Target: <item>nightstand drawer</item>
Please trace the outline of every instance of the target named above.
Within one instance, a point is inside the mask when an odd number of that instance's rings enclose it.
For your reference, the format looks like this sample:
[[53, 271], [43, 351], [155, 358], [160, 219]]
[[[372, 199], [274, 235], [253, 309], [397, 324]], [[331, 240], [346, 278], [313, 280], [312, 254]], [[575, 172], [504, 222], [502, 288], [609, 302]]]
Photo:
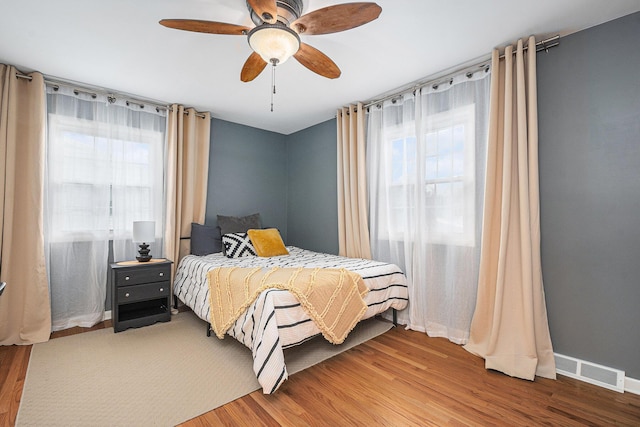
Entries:
[[171, 272], [171, 265], [162, 265], [162, 266], [146, 268], [136, 268], [124, 269], [116, 271], [116, 286], [127, 286], [142, 283], [158, 282], [161, 281], [169, 280]]
[[169, 296], [170, 290], [170, 284], [169, 280], [164, 282], [159, 282], [139, 285], [118, 287], [117, 294], [118, 302], [122, 304], [143, 300]]

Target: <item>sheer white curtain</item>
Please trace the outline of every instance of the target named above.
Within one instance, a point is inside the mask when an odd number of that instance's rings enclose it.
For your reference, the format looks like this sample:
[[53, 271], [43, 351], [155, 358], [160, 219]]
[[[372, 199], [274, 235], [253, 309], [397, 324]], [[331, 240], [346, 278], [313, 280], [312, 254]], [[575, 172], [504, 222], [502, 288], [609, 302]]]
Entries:
[[371, 107], [368, 114], [367, 155], [369, 185], [372, 258], [394, 262], [404, 269], [410, 286], [410, 306], [400, 314], [399, 320], [411, 329], [425, 332], [431, 336], [444, 337], [460, 345], [467, 342], [476, 299], [482, 218], [490, 80], [488, 71], [483, 70], [473, 73], [459, 75], [442, 84], [427, 87]]
[[49, 86], [47, 88], [48, 135], [45, 194], [45, 244], [51, 293], [52, 330], [60, 330], [75, 326], [89, 327], [102, 320], [105, 308], [110, 241], [113, 249], [113, 261], [135, 258], [136, 248], [131, 241], [133, 220], [156, 220], [156, 240], [151, 246], [151, 254], [155, 257], [163, 256], [162, 232], [164, 228], [164, 159], [166, 124], [165, 112], [111, 97], [86, 93], [62, 86]]

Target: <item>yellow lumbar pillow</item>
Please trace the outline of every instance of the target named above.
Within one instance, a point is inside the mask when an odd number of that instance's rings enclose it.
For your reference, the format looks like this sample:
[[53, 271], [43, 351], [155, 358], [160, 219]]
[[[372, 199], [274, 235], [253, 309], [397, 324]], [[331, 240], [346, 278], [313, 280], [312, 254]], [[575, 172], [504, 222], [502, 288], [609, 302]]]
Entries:
[[258, 256], [263, 257], [267, 257], [283, 255], [288, 255], [289, 253], [286, 248], [279, 232], [276, 228], [272, 228], [268, 229], [250, 229], [246, 231], [255, 249]]

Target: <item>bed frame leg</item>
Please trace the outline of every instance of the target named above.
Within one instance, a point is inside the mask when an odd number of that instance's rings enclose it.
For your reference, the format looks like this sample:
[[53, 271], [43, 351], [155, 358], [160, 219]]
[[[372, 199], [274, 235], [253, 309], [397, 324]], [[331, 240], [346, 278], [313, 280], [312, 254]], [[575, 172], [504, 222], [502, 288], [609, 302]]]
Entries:
[[392, 310], [393, 320], [393, 324], [396, 328], [398, 326], [397, 317], [397, 311], [394, 307]]
[[207, 325], [207, 337], [210, 337], [211, 335], [211, 323], [208, 322]]
[[178, 298], [174, 293], [173, 298], [173, 308], [177, 310], [178, 308]]

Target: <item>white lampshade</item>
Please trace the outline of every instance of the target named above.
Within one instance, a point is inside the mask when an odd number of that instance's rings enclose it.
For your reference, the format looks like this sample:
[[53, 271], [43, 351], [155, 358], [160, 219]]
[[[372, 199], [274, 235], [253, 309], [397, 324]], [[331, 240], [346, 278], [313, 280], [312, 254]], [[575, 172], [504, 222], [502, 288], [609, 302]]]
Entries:
[[155, 241], [155, 221], [133, 221], [133, 243], [150, 243]]
[[270, 63], [282, 64], [299, 50], [300, 46], [300, 40], [298, 35], [294, 31], [287, 27], [275, 24], [275, 25], [264, 24], [254, 28], [249, 34], [249, 43], [252, 49], [261, 56], [265, 62]]

